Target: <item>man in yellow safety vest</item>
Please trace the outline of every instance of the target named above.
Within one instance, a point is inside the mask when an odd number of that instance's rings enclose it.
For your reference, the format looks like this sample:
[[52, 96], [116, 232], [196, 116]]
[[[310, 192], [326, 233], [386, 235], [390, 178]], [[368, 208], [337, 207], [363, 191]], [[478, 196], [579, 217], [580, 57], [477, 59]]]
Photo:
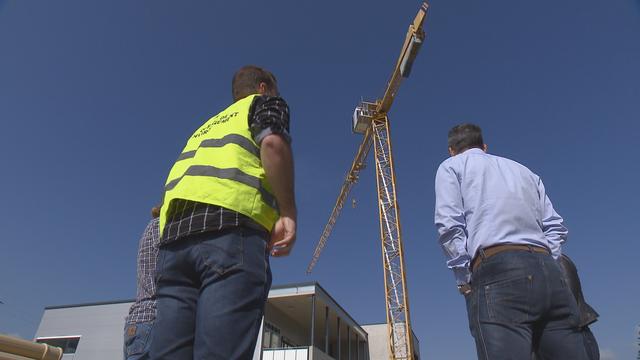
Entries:
[[289, 108], [279, 95], [275, 77], [268, 71], [255, 66], [245, 66], [236, 72], [232, 81], [233, 104], [207, 121], [192, 134], [168, 175], [160, 217], [161, 242], [157, 270], [157, 317], [151, 349], [151, 359], [250, 359], [253, 353], [271, 281], [269, 256], [287, 256], [295, 243], [297, 214], [294, 195], [294, 173], [289, 131]]

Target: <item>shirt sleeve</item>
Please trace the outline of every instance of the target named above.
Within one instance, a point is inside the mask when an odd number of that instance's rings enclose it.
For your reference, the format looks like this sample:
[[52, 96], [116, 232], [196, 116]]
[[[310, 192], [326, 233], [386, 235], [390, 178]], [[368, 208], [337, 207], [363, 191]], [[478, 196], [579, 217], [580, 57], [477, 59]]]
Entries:
[[564, 226], [562, 217], [555, 211], [551, 202], [547, 194], [543, 183], [541, 179], [538, 180], [538, 190], [541, 203], [542, 215], [541, 219], [544, 235], [549, 245], [551, 253], [554, 259], [558, 259], [561, 254], [561, 245], [567, 240], [568, 229]]
[[454, 170], [444, 162], [439, 168], [436, 174], [435, 185], [436, 206], [435, 207], [435, 223], [439, 236], [439, 243], [443, 249], [447, 260], [447, 266], [453, 271], [458, 285], [470, 282], [471, 275], [469, 270], [470, 256], [467, 251], [466, 246], [467, 235], [460, 183]]
[[249, 118], [249, 127], [254, 141], [260, 146], [262, 141], [267, 135], [274, 134], [281, 135], [287, 142], [291, 143], [291, 138], [289, 132], [289, 109], [285, 100], [280, 97], [275, 97], [263, 95], [261, 96], [256, 96], [251, 106]]
[[153, 279], [155, 275], [158, 252], [158, 242], [159, 238], [158, 233], [158, 219], [156, 218], [149, 222], [144, 231], [139, 242], [137, 262], [137, 301], [150, 298], [155, 294], [155, 283]]

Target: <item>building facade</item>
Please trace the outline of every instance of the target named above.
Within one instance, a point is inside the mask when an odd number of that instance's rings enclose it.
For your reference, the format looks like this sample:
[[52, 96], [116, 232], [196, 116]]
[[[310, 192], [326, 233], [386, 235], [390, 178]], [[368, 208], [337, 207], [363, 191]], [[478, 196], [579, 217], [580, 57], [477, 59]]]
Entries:
[[[388, 359], [386, 332], [386, 324], [360, 325], [317, 283], [304, 283], [281, 286], [275, 286], [270, 290], [263, 320], [254, 355], [254, 360], [377, 360]], [[108, 360], [121, 359], [123, 355], [123, 338], [124, 320], [133, 301], [129, 300], [99, 303], [46, 307], [35, 337], [36, 341], [62, 347], [64, 351], [63, 360]], [[414, 335], [414, 350], [420, 348]]]

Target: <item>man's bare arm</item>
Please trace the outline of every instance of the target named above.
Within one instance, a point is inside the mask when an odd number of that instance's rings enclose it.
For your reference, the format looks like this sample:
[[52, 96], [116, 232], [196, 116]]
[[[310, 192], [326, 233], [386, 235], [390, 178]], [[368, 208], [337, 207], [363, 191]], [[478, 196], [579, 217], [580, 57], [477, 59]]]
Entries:
[[282, 136], [275, 134], [269, 134], [261, 141], [260, 148], [260, 153], [262, 164], [267, 178], [277, 200], [280, 213], [280, 217], [276, 223], [272, 232], [270, 244], [273, 256], [285, 256], [289, 254], [295, 242], [296, 236], [297, 208], [296, 210], [294, 187], [294, 170], [292, 150], [290, 145]]

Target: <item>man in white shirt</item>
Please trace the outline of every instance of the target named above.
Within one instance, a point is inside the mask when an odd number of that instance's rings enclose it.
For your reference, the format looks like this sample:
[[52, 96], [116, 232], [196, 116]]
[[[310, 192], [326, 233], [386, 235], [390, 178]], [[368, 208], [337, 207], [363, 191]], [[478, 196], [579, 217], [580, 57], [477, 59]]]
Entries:
[[453, 270], [460, 292], [465, 295], [471, 332], [475, 339], [479, 359], [530, 359], [532, 350], [542, 359], [582, 360], [587, 359], [583, 338], [580, 332], [577, 304], [563, 278], [561, 270], [554, 259], [560, 256], [562, 243], [566, 240], [567, 232], [562, 219], [553, 208], [540, 178], [524, 166], [512, 160], [487, 154], [480, 127], [472, 124], [462, 124], [452, 128], [448, 134], [449, 158], [438, 167], [435, 183], [436, 199], [435, 222], [439, 235], [439, 241], [445, 253], [448, 267]]

